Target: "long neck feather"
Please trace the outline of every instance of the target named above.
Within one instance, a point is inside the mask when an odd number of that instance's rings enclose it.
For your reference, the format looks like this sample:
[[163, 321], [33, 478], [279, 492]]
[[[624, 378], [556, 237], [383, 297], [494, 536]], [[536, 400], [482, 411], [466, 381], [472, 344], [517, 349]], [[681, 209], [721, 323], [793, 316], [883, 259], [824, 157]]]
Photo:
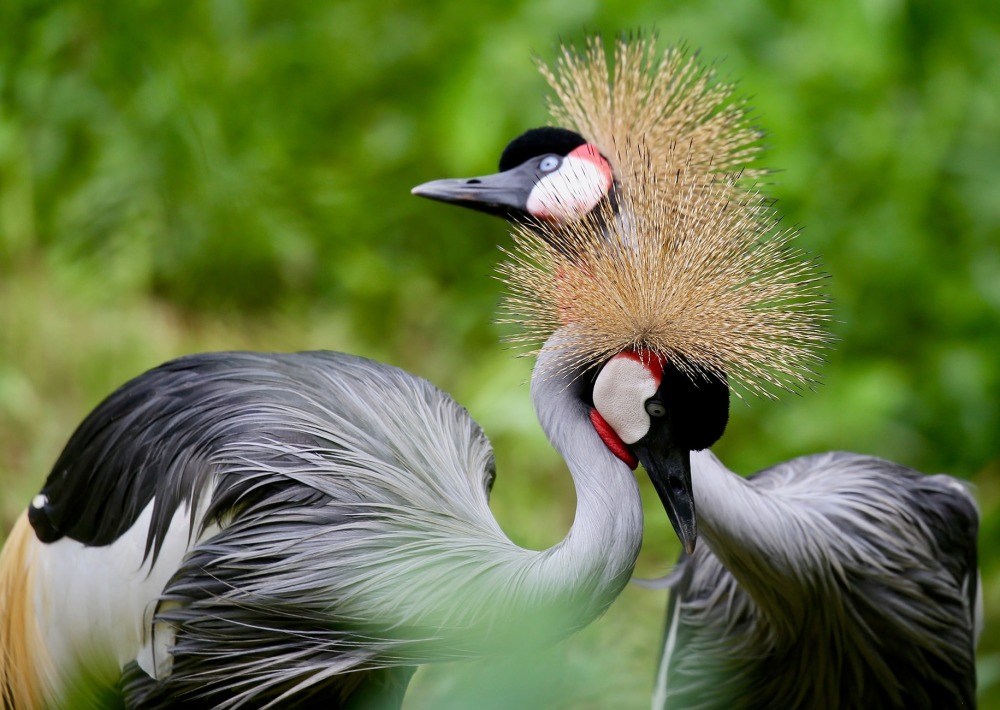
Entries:
[[[487, 507], [472, 516], [467, 508], [462, 516], [477, 529], [463, 527], [460, 534], [435, 540], [435, 572], [417, 585], [428, 593], [414, 606], [416, 626], [422, 626], [424, 619], [459, 642], [446, 644], [454, 648], [466, 647], [469, 656], [524, 644], [535, 645], [556, 641], [587, 625], [605, 611], [630, 578], [642, 540], [642, 508], [637, 483], [629, 467], [610, 452], [590, 423], [588, 407], [580, 397], [581, 373], [561, 370], [553, 355], [543, 352], [535, 368], [532, 383], [532, 395], [538, 418], [549, 440], [565, 460], [575, 484], [577, 506], [573, 525], [563, 541], [544, 551], [531, 551], [514, 544], [501, 530]], [[465, 644], [461, 640], [465, 632], [474, 634]]]
[[548, 550], [532, 551], [517, 546], [496, 526], [488, 554], [495, 562], [485, 574], [480, 565], [478, 578], [467, 570], [461, 583], [484, 594], [480, 599], [482, 615], [473, 623], [479, 634], [476, 642], [490, 647], [549, 643], [560, 639], [589, 624], [606, 610], [630, 579], [642, 540], [642, 508], [637, 483], [629, 467], [610, 452], [590, 423], [588, 407], [580, 397], [581, 373], [561, 370], [554, 356], [548, 352], [541, 354], [532, 379], [532, 396], [539, 422], [553, 446], [563, 457], [574, 481], [577, 503], [573, 525], [564, 539]]
[[749, 481], [729, 470], [708, 450], [691, 454], [693, 489], [700, 533], [711, 550], [734, 576], [742, 589], [750, 595], [760, 612], [768, 616], [775, 629], [791, 628], [795, 620], [804, 610], [800, 608], [804, 598], [798, 593], [804, 581], [798, 578], [796, 561], [810, 554], [808, 537], [795, 510], [779, 497], [752, 485]]

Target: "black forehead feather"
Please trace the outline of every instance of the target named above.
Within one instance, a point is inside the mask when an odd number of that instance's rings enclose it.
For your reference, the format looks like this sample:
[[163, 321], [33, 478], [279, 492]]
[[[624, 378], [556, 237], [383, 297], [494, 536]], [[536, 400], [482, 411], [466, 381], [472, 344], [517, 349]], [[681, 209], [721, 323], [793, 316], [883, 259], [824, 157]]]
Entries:
[[540, 155], [549, 154], [566, 155], [576, 148], [586, 143], [585, 139], [575, 132], [565, 129], [554, 127], [542, 127], [529, 130], [509, 143], [500, 157], [499, 168], [501, 172], [517, 167], [529, 159]]
[[712, 446], [724, 433], [728, 421], [730, 396], [727, 378], [713, 373], [690, 362], [685, 372], [675, 364], [668, 361], [664, 367], [660, 391], [664, 393], [663, 401], [667, 404], [673, 435], [678, 444], [691, 451], [701, 450]]

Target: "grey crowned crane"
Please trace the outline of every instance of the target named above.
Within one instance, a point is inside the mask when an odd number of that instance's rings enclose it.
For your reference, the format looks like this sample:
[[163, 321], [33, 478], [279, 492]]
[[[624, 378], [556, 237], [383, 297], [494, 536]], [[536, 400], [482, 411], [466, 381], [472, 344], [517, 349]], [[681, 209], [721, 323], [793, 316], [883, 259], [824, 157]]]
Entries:
[[[415, 194], [500, 215], [518, 224], [511, 261], [502, 269], [515, 288], [511, 308], [537, 338], [557, 327], [574, 329], [581, 347], [597, 358], [620, 347], [644, 348], [648, 358], [713, 381], [733, 379], [784, 386], [789, 366], [809, 365], [797, 352], [819, 337], [801, 318], [804, 301], [786, 297], [791, 282], [808, 292], [809, 269], [779, 267], [788, 233], [753, 246], [772, 218], [764, 202], [732, 172], [754, 155], [757, 134], [747, 127], [742, 107], [728, 102], [730, 87], [711, 87], [708, 74], [672, 49], [658, 62], [650, 40], [618, 43], [613, 76], [599, 41], [582, 54], [566, 49], [556, 70], [542, 69], [556, 93], [552, 120], [569, 128], [534, 129], [514, 140], [503, 153], [499, 175], [431, 182], [414, 189]], [[705, 449], [690, 455], [690, 479], [673, 476], [665, 500], [685, 549], [676, 568], [661, 582], [672, 589], [652, 704], [654, 710], [693, 708], [975, 708], [975, 647], [983, 620], [977, 562], [978, 508], [965, 483], [946, 475], [927, 475], [876, 457], [836, 452], [796, 458], [743, 479]], [[759, 307], [784, 300], [782, 327], [746, 343], [747, 331], [757, 327], [738, 302], [749, 294]], [[735, 260], [719, 259], [718, 235], [747, 234]], [[607, 420], [624, 443], [635, 440], [628, 417]], [[690, 312], [669, 307], [679, 291], [697, 308]], [[620, 355], [613, 357], [604, 370], [636, 367]], [[760, 275], [757, 288], [741, 288], [741, 275]], [[653, 209], [644, 203], [660, 204], [661, 219], [648, 220]], [[694, 345], [699, 337], [712, 340], [710, 349]], [[709, 254], [716, 255], [712, 269], [701, 268]], [[706, 543], [695, 548], [697, 530]]]

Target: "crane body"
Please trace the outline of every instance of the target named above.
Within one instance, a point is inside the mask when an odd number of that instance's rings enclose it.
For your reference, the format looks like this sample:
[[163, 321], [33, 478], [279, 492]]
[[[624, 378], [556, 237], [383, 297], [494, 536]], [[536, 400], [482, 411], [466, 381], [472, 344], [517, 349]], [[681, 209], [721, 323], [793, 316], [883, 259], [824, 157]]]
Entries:
[[641, 503], [633, 473], [609, 448], [590, 420], [589, 379], [577, 371], [534, 379], [532, 390], [540, 421], [565, 458], [578, 487], [577, 515], [566, 540], [546, 551], [516, 547], [503, 533], [487, 505], [495, 470], [489, 442], [465, 410], [432, 384], [392, 367], [336, 352], [293, 353], [212, 353], [180, 358], [137, 377], [106, 399], [81, 424], [7, 543], [0, 561], [0, 688], [7, 707], [22, 709], [97, 701], [118, 694], [127, 707], [299, 707], [315, 702], [337, 707], [372, 701], [398, 706], [413, 666], [551, 643], [599, 617], [629, 579], [641, 541]]
[[706, 708], [975, 708], [975, 643], [983, 623], [977, 563], [978, 508], [966, 486], [948, 475], [927, 475], [876, 457], [834, 451], [792, 459], [745, 478], [730, 471], [710, 451], [692, 453], [692, 476], [702, 544], [671, 573], [672, 589], [652, 706], [656, 710]]

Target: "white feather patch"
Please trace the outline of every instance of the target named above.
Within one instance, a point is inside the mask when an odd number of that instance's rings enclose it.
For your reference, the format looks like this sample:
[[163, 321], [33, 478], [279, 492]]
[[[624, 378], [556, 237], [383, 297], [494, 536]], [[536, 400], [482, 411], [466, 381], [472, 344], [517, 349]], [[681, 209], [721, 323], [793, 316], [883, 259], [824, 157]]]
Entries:
[[608, 362], [598, 376], [594, 384], [593, 397], [595, 408], [626, 444], [631, 444], [641, 439], [648, 433], [650, 426], [650, 418], [645, 409], [645, 402], [657, 392], [659, 384], [646, 366], [637, 359], [627, 356], [617, 356]]
[[562, 223], [575, 220], [590, 212], [607, 193], [610, 186], [609, 175], [591, 160], [570, 155], [565, 158], [558, 170], [544, 177], [536, 183], [527, 200], [527, 209], [530, 214], [541, 219]]
[[[166, 584], [179, 567], [188, 550], [199, 541], [191, 539], [189, 506], [181, 504], [172, 518], [155, 564], [142, 560], [155, 501], [150, 501], [130, 528], [110, 545], [90, 547], [68, 538], [37, 546], [37, 580], [35, 598], [41, 634], [59, 678], [50, 679], [50, 695], [57, 699], [60, 691], [84, 670], [95, 680], [113, 684], [117, 681], [124, 666], [134, 659], [151, 676], [169, 672], [169, 660], [165, 663], [163, 653], [154, 661], [151, 621], [158, 599]], [[201, 502], [210, 500], [212, 486], [207, 486]]]

